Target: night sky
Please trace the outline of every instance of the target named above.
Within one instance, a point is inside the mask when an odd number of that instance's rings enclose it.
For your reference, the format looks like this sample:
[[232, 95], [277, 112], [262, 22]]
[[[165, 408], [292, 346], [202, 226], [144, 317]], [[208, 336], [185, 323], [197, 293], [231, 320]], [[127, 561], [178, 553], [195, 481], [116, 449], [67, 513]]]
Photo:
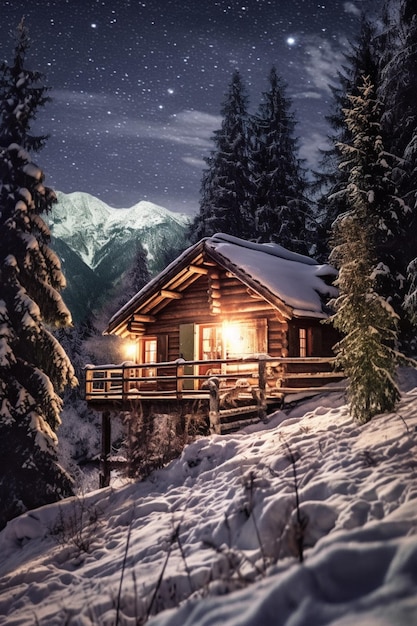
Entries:
[[379, 8], [383, 0], [182, 0], [32, 0], [0, 0], [1, 22], [0, 58], [11, 62], [14, 44], [9, 35], [24, 15], [32, 42], [26, 66], [44, 72], [53, 100], [39, 114], [35, 130], [51, 134], [46, 146], [34, 159], [45, 171], [47, 184], [62, 192], [84, 191], [100, 198], [113, 207], [129, 207], [141, 200], [148, 200], [172, 210], [193, 214], [198, 210], [203, 159], [214, 146], [210, 136], [221, 124], [220, 108], [234, 69], [239, 69], [248, 91], [251, 112], [255, 110], [268, 86], [267, 77], [273, 64], [288, 86], [287, 94], [293, 101], [293, 110], [298, 121], [296, 132], [301, 144], [301, 154], [312, 167], [317, 162], [317, 147], [323, 143], [327, 128], [325, 120], [331, 100], [328, 84], [335, 81], [343, 56], [358, 30], [361, 9]]

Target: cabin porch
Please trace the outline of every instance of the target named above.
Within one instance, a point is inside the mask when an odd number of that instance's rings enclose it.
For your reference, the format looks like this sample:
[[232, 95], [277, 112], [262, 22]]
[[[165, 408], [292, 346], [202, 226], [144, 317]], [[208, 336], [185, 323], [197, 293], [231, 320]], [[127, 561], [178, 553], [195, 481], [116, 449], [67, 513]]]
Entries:
[[266, 419], [268, 414], [281, 407], [284, 398], [297, 398], [299, 394], [311, 395], [328, 391], [344, 391], [344, 385], [333, 384], [343, 379], [343, 374], [334, 370], [334, 357], [277, 358], [264, 355], [255, 355], [248, 359], [218, 359], [195, 361], [179, 359], [174, 362], [152, 363], [137, 363], [129, 362], [118, 365], [86, 366], [85, 397], [91, 408], [102, 412], [102, 445], [100, 486], [108, 486], [110, 477], [110, 448], [111, 412], [130, 411], [140, 404], [141, 410], [149, 413], [168, 412], [177, 413], [180, 419], [186, 414], [201, 414], [207, 421], [207, 433], [222, 434], [235, 431], [243, 427]]
[[210, 430], [218, 432], [219, 415], [224, 411], [253, 406], [257, 408], [260, 416], [268, 411], [268, 405], [277, 406], [285, 396], [302, 393], [311, 394], [336, 389], [333, 385], [329, 387], [328, 383], [342, 380], [343, 374], [334, 370], [334, 357], [272, 357], [265, 355], [254, 355], [253, 357], [241, 359], [220, 359], [187, 361], [180, 359], [173, 362], [153, 363], [141, 363], [126, 362], [120, 365], [86, 366], [85, 399], [94, 408], [108, 410], [113, 406], [125, 411], [134, 402], [154, 402], [209, 401], [213, 424], [210, 418]]

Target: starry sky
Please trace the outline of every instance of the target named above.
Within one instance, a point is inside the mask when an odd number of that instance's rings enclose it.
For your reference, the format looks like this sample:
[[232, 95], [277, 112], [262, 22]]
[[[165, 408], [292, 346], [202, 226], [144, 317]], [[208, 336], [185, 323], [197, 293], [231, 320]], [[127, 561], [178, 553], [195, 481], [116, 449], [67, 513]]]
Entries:
[[62, 192], [84, 191], [100, 198], [111, 206], [127, 208], [142, 200], [148, 200], [174, 211], [193, 214], [198, 210], [204, 158], [213, 149], [212, 134], [221, 124], [220, 109], [234, 70], [240, 70], [248, 94], [251, 112], [256, 110], [268, 86], [267, 77], [273, 64], [287, 85], [287, 95], [292, 99], [302, 156], [312, 168], [317, 163], [317, 148], [324, 145], [327, 128], [325, 118], [331, 102], [329, 84], [335, 83], [337, 72], [358, 30], [361, 11], [379, 9], [383, 0], [31, 0], [0, 0], [1, 20], [0, 58], [11, 63], [14, 45], [10, 35], [24, 15], [32, 42], [25, 66], [43, 72], [53, 100], [39, 112], [34, 130], [51, 134], [46, 146], [34, 159], [45, 170], [46, 184]]

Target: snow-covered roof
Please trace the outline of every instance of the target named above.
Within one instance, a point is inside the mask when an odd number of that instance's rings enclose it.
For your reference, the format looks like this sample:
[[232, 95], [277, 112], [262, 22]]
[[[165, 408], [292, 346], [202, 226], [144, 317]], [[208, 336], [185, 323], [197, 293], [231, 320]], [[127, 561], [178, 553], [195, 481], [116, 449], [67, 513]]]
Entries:
[[320, 264], [313, 258], [292, 252], [275, 243], [252, 243], [220, 232], [191, 246], [154, 278], [111, 318], [107, 332], [112, 333], [134, 313], [142, 312], [143, 307], [149, 304], [149, 299], [160, 290], [169, 289], [170, 282], [174, 280], [178, 285], [178, 275], [193, 264], [203, 263], [204, 258], [208, 258], [232, 273], [245, 284], [288, 317], [311, 318], [326, 318], [327, 314], [323, 302], [337, 295], [337, 289], [330, 284], [336, 276], [336, 270], [328, 264]]
[[253, 288], [257, 283], [265, 295], [265, 289], [292, 309], [292, 316], [297, 317], [326, 317], [323, 307], [323, 300], [337, 295], [336, 288], [326, 283], [324, 276], [336, 278], [336, 271], [332, 266], [319, 264], [313, 258], [292, 252], [275, 243], [267, 243], [261, 244], [245, 241], [229, 235], [217, 234], [206, 240], [206, 246], [215, 252], [216, 258], [234, 266], [239, 276], [245, 275], [251, 282]]

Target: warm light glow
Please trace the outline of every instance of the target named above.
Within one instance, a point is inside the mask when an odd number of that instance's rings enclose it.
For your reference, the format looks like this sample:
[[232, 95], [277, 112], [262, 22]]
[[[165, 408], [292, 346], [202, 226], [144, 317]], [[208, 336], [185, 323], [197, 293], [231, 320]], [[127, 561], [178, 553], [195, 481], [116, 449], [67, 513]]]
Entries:
[[225, 321], [222, 325], [222, 338], [226, 358], [241, 358], [255, 353], [259, 351], [258, 343], [256, 322], [229, 322]]
[[125, 344], [124, 352], [127, 359], [132, 361], [136, 361], [137, 351], [137, 344], [136, 342], [131, 340], [132, 341], [127, 341]]
[[244, 351], [244, 339], [241, 324], [232, 323], [228, 322], [224, 322], [222, 327], [223, 343], [225, 347], [226, 355], [241, 355]]
[[223, 334], [223, 339], [226, 344], [238, 341], [240, 337], [241, 333], [241, 329], [239, 324], [230, 323], [224, 321], [222, 330]]

